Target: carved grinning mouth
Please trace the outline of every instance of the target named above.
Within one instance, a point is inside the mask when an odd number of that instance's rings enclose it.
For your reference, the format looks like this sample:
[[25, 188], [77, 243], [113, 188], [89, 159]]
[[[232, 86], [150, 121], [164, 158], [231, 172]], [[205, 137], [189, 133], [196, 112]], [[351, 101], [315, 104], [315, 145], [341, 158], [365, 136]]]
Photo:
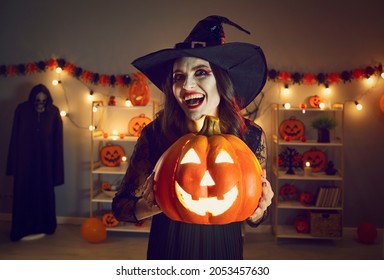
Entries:
[[229, 209], [237, 198], [239, 192], [236, 184], [233, 188], [223, 195], [224, 199], [219, 199], [217, 196], [213, 197], [202, 197], [196, 200], [192, 198], [192, 196], [188, 193], [176, 182], [176, 186], [175, 189], [177, 197], [181, 204], [187, 209], [201, 216], [205, 216], [207, 213], [212, 215], [217, 216], [223, 213]]

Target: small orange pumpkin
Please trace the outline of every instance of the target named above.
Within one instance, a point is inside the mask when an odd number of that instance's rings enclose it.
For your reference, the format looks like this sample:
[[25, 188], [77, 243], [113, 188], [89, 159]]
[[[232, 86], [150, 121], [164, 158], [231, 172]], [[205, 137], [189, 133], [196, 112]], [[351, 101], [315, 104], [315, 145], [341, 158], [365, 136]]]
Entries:
[[134, 79], [129, 88], [128, 93], [128, 97], [132, 104], [132, 105], [137, 106], [146, 106], [148, 103], [150, 99], [150, 93], [149, 88], [147, 84], [147, 77], [143, 74], [139, 72], [134, 74], [133, 73]]
[[303, 136], [304, 136], [305, 131], [305, 127], [303, 122], [298, 119], [297, 120], [295, 116], [291, 116], [290, 118], [285, 120], [281, 122], [279, 129], [280, 137], [286, 141], [299, 139]]
[[122, 157], [125, 156], [125, 152], [123, 148], [119, 145], [108, 143], [107, 145], [101, 148], [100, 155], [100, 159], [102, 163], [106, 166], [111, 167], [119, 166], [122, 160]]
[[102, 188], [102, 190], [107, 190], [105, 191], [111, 190], [111, 184], [109, 182], [105, 181], [104, 181], [101, 186]]
[[119, 222], [112, 213], [113, 212], [108, 212], [110, 213], [105, 213], [102, 217], [102, 222], [105, 227], [115, 227], [119, 225]]
[[313, 95], [315, 96], [310, 96], [309, 99], [309, 103], [312, 108], [318, 108], [320, 107], [320, 103], [324, 102], [322, 101], [324, 100], [317, 95]]
[[308, 161], [310, 162], [310, 165], [312, 169], [312, 172], [319, 172], [323, 171], [327, 164], [327, 157], [326, 153], [314, 147], [309, 150], [303, 153], [302, 163], [303, 162], [304, 163]]
[[151, 119], [145, 116], [145, 114], [141, 114], [138, 116], [136, 116], [131, 119], [128, 124], [128, 131], [130, 135], [138, 137], [140, 136], [142, 129], [152, 121]]

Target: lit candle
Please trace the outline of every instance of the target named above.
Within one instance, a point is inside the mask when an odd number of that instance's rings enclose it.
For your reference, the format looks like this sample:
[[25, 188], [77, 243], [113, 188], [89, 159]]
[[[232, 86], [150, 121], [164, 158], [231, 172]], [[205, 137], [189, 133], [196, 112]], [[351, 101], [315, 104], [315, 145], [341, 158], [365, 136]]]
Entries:
[[127, 158], [128, 157], [124, 156], [122, 158], [121, 164], [120, 162], [120, 167], [122, 170], [126, 170], [128, 166]]
[[312, 174], [312, 169], [310, 165], [310, 163], [308, 160], [305, 164], [304, 169], [304, 176], [311, 176]]

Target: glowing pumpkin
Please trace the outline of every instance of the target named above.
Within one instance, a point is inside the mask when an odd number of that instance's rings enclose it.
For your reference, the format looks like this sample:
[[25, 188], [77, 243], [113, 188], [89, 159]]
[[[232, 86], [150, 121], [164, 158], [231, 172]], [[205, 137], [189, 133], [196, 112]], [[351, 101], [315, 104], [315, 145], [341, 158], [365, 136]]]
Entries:
[[151, 122], [151, 119], [145, 116], [145, 114], [141, 114], [138, 116], [136, 116], [131, 119], [128, 124], [128, 133], [133, 136], [140, 136], [142, 129]]
[[148, 103], [150, 99], [150, 93], [149, 88], [147, 84], [147, 78], [144, 74], [140, 73], [136, 73], [133, 75], [134, 79], [129, 88], [128, 93], [128, 97], [132, 104], [132, 105], [137, 106], [146, 106]]
[[119, 222], [111, 212], [107, 213], [105, 213], [102, 217], [102, 222], [105, 227], [115, 227], [119, 225]]
[[197, 134], [192, 133], [185, 135], [176, 141], [161, 157], [155, 167], [155, 198], [157, 203], [166, 215], [173, 220], [199, 224], [225, 224], [237, 221], [242, 221], [249, 217], [257, 208], [262, 191], [262, 169], [255, 155], [242, 140], [235, 136], [220, 133], [219, 122], [217, 118], [207, 116], [202, 130]]
[[324, 102], [322, 101], [324, 100], [317, 95], [313, 95], [315, 96], [310, 96], [309, 99], [309, 103], [312, 108], [318, 108], [320, 107], [320, 103]]
[[295, 140], [299, 139], [304, 136], [305, 131], [305, 127], [302, 121], [298, 120], [295, 116], [291, 116], [290, 118], [283, 121], [281, 123], [279, 127], [279, 131], [281, 138], [285, 140], [286, 141]]
[[312, 172], [320, 172], [324, 170], [327, 164], [327, 158], [326, 153], [314, 147], [309, 150], [303, 153], [302, 163], [303, 162], [304, 163], [308, 161], [310, 162], [310, 165], [312, 169]]
[[100, 149], [100, 159], [102, 163], [106, 166], [111, 167], [119, 166], [122, 160], [122, 157], [125, 156], [125, 152], [123, 148], [120, 145], [110, 144], [110, 143]]
[[314, 197], [312, 193], [308, 192], [301, 192], [300, 195], [299, 200], [302, 205], [307, 206], [311, 206], [313, 203]]

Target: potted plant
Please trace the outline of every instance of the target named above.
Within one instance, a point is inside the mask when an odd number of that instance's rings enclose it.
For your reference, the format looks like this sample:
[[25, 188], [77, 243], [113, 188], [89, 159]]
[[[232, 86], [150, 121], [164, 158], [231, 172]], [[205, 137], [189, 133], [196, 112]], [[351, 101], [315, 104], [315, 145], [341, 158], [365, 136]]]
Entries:
[[318, 130], [318, 137], [317, 141], [320, 143], [326, 143], [330, 142], [330, 130], [336, 127], [337, 123], [335, 119], [331, 117], [327, 116], [323, 116], [325, 117], [320, 117], [312, 121], [312, 127]]

